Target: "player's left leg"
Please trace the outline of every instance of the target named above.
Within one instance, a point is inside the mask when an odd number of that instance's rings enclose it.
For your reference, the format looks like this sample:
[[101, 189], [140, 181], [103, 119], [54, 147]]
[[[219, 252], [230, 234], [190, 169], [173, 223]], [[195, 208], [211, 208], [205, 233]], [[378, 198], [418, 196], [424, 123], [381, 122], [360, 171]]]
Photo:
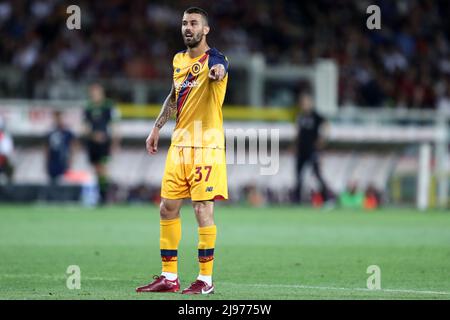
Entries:
[[311, 157], [312, 170], [318, 181], [320, 186], [322, 195], [325, 201], [329, 200], [330, 193], [327, 185], [323, 177], [321, 172], [319, 155], [315, 152]]
[[217, 229], [214, 220], [214, 199], [227, 199], [228, 195], [225, 152], [223, 149], [197, 148], [191, 150], [192, 165], [186, 166], [187, 177], [190, 185], [190, 195], [192, 200], [196, 218], [198, 223], [198, 233], [199, 237], [198, 248], [198, 256], [200, 271], [197, 280], [188, 288], [183, 291], [184, 294], [204, 294], [213, 293], [214, 289], [212, 280], [214, 253]]
[[108, 175], [107, 164], [109, 160], [110, 150], [110, 143], [97, 143], [89, 141], [87, 145], [88, 153], [90, 162], [94, 169], [97, 181], [99, 198], [99, 204], [103, 204], [106, 203], [109, 186], [109, 179]]
[[109, 182], [107, 169], [106, 160], [102, 160], [94, 164], [94, 167], [97, 178], [99, 191], [100, 204], [105, 204], [107, 200], [107, 195], [109, 187]]
[[193, 206], [198, 225], [198, 247], [199, 273], [197, 280], [190, 285], [187, 289], [183, 290], [182, 294], [209, 294], [214, 292], [214, 287], [212, 279], [214, 256], [214, 252], [217, 230], [214, 220], [214, 201], [193, 201]]
[[107, 165], [110, 159], [111, 149], [111, 141], [108, 140], [107, 142], [103, 143], [98, 146], [99, 150], [99, 160], [96, 164], [96, 168], [98, 180], [100, 199], [101, 204], [105, 204], [107, 201], [107, 197], [108, 191], [110, 187], [109, 175]]

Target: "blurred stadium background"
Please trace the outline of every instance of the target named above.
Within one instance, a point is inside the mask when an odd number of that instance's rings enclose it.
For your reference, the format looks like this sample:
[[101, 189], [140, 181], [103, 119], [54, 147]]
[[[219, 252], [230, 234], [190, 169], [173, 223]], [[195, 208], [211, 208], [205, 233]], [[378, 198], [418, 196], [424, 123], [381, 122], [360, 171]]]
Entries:
[[[209, 12], [212, 28], [208, 41], [227, 55], [230, 62], [230, 79], [224, 107], [225, 129], [280, 129], [280, 171], [273, 177], [259, 175], [259, 165], [228, 165], [231, 204], [248, 203], [255, 205], [288, 203], [295, 180], [295, 120], [298, 115], [297, 96], [299, 89], [309, 86], [313, 87], [316, 107], [331, 123], [322, 157], [324, 177], [336, 195], [346, 191], [347, 185], [356, 184], [359, 193], [374, 187], [380, 195], [382, 205], [433, 207], [447, 208], [448, 202], [448, 145], [450, 106], [450, 8], [447, 0], [361, 1], [327, 0], [305, 1], [169, 1], [117, 0], [105, 1], [21, 0], [0, 2], [0, 115], [2, 123], [3, 157], [8, 157], [13, 168], [12, 181], [0, 176], [0, 200], [25, 203], [32, 201], [63, 201], [91, 203], [96, 183], [81, 142], [76, 149], [70, 173], [59, 187], [49, 186], [45, 165], [45, 137], [52, 126], [52, 109], [62, 109], [68, 126], [79, 137], [81, 133], [82, 112], [87, 102], [87, 87], [94, 81], [102, 82], [109, 98], [113, 98], [121, 114], [119, 129], [122, 140], [120, 151], [113, 153], [109, 167], [113, 183], [109, 196], [112, 203], [157, 202], [165, 157], [173, 122], [163, 129], [162, 145], [157, 156], [149, 157], [144, 150], [144, 142], [171, 84], [171, 61], [173, 54], [184, 48], [180, 33], [181, 12], [191, 5], [201, 6]], [[66, 7], [75, 3], [81, 7], [81, 30], [68, 30]], [[366, 9], [371, 3], [381, 7], [381, 30], [368, 30]], [[304, 193], [306, 199], [318, 186], [311, 174], [307, 172]], [[7, 135], [12, 136], [13, 149], [5, 143]]]

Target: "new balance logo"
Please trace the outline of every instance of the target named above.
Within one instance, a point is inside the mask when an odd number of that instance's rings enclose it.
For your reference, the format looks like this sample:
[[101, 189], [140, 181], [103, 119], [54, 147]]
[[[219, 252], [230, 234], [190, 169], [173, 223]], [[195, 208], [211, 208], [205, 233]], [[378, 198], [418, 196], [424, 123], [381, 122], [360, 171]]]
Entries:
[[206, 192], [212, 192], [213, 191], [213, 187], [211, 186], [210, 186], [206, 188]]

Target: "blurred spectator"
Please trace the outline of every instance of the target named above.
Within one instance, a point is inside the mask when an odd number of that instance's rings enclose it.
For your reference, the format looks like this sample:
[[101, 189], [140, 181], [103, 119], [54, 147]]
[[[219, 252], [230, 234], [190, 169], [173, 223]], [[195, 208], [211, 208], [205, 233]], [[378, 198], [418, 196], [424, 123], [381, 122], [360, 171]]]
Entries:
[[146, 203], [151, 202], [158, 206], [159, 206], [160, 202], [160, 189], [149, 186], [141, 184], [131, 188], [127, 193], [125, 197], [127, 202], [131, 204], [135, 204]]
[[12, 182], [13, 173], [13, 169], [12, 158], [14, 148], [12, 136], [6, 131], [6, 126], [5, 122], [1, 116], [0, 119], [0, 184], [8, 183]]
[[311, 193], [311, 203], [314, 208], [319, 208], [323, 206], [324, 202], [324, 200], [321, 192], [319, 192], [312, 190]]
[[324, 144], [323, 135], [326, 128], [326, 120], [315, 110], [311, 93], [306, 90], [299, 95], [298, 102], [301, 113], [297, 121], [297, 135], [296, 184], [294, 191], [294, 202], [301, 203], [302, 192], [303, 172], [305, 164], [311, 164], [313, 172], [320, 185], [320, 191], [324, 201], [327, 201], [329, 197], [329, 190], [321, 174], [319, 153]]
[[[450, 76], [450, 20], [448, 16], [450, 5], [448, 0], [423, 1], [419, 0], [397, 1], [375, 0], [370, 3], [381, 6], [382, 30], [369, 30], [365, 28], [367, 1], [319, 1], [243, 1], [237, 0], [215, 1], [200, 0], [195, 4], [209, 11], [212, 28], [220, 30], [212, 34], [211, 43], [219, 44], [223, 53], [263, 53], [270, 64], [310, 64], [319, 58], [333, 58], [340, 64], [340, 82], [339, 99], [341, 105], [388, 106], [436, 107], [434, 87], [442, 76]], [[25, 79], [23, 90], [38, 81], [64, 78], [89, 79], [120, 77], [167, 80], [170, 76], [166, 66], [170, 64], [174, 53], [183, 47], [179, 28], [182, 12], [188, 6], [184, 0], [169, 1], [124, 0], [104, 1], [78, 1], [82, 14], [82, 30], [68, 32], [65, 22], [67, 15], [65, 9], [71, 2], [67, 0], [11, 1], [0, 1], [0, 60], [5, 66], [14, 65]], [[12, 95], [33, 94], [32, 90], [28, 92], [13, 92]], [[397, 84], [399, 88], [391, 88], [386, 82]]]
[[62, 111], [55, 111], [53, 115], [54, 121], [54, 129], [47, 135], [47, 150], [46, 154], [47, 164], [47, 171], [51, 184], [54, 185], [59, 184], [61, 177], [69, 170], [73, 151], [74, 137], [73, 133], [67, 128], [64, 122]]
[[346, 190], [339, 195], [339, 203], [342, 208], [358, 209], [362, 209], [364, 204], [364, 193], [358, 190], [357, 184], [354, 182], [350, 182], [348, 185]]
[[364, 203], [363, 205], [364, 209], [369, 210], [373, 210], [378, 208], [380, 204], [380, 197], [379, 193], [373, 185], [369, 185], [366, 190], [364, 197]]
[[267, 201], [267, 200], [263, 193], [258, 189], [256, 185], [252, 184], [247, 184], [243, 189], [243, 193], [245, 196], [245, 200], [247, 204], [253, 207], [261, 207], [265, 205]]

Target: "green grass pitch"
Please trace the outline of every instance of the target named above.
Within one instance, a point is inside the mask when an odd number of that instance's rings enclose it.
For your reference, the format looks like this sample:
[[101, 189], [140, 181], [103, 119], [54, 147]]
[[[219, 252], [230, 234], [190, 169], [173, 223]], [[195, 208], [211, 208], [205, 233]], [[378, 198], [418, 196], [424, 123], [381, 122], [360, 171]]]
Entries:
[[[412, 210], [386, 209], [372, 213], [340, 210], [326, 212], [318, 210], [287, 207], [254, 208], [221, 206], [216, 208], [215, 216], [218, 227], [218, 238], [216, 244], [214, 274], [216, 293], [210, 296], [186, 297], [179, 294], [136, 294], [134, 288], [150, 281], [152, 275], [160, 273], [158, 208], [151, 206], [126, 206], [95, 209], [61, 206], [18, 206], [0, 205], [0, 299], [450, 299], [450, 213], [434, 211], [420, 213]], [[187, 206], [182, 209], [183, 234], [179, 252], [179, 272], [183, 288], [195, 279], [198, 269], [196, 258], [197, 242], [197, 228], [191, 207]], [[69, 265], [78, 265], [81, 269], [81, 290], [69, 290], [66, 286], [66, 270]], [[381, 290], [368, 290], [366, 283], [369, 276], [366, 272], [369, 265], [378, 265], [381, 270]]]

